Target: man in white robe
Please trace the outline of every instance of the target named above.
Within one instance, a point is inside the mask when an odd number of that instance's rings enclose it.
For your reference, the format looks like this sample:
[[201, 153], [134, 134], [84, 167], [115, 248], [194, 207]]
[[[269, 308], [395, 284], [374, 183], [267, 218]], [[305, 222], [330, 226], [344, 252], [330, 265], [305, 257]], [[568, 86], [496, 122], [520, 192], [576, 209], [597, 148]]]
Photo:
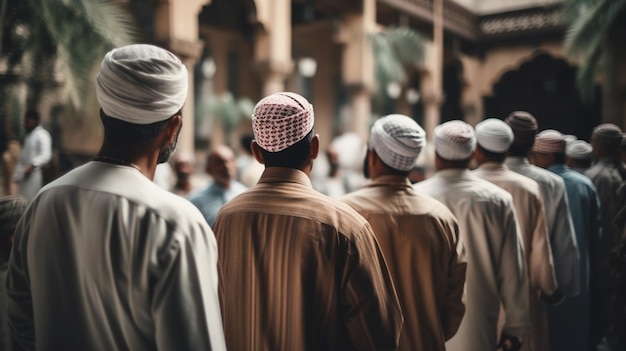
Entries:
[[15, 167], [13, 175], [13, 181], [19, 185], [19, 194], [31, 200], [41, 188], [44, 182], [43, 175], [42, 166], [49, 162], [52, 156], [52, 142], [50, 134], [39, 124], [40, 118], [38, 111], [31, 110], [26, 113], [24, 124], [27, 132], [19, 159]]
[[[434, 197], [446, 205], [458, 220], [460, 237], [466, 250], [467, 269], [465, 295], [466, 312], [456, 335], [446, 343], [446, 350], [480, 351], [495, 350], [498, 344], [506, 350], [518, 350], [530, 326], [528, 282], [520, 232], [511, 195], [495, 185], [471, 174], [467, 167], [477, 144], [473, 128], [463, 121], [450, 121], [436, 127], [434, 131], [435, 161], [437, 172], [430, 178], [414, 185], [415, 189]], [[505, 320], [501, 336], [497, 335], [498, 315], [502, 304], [505, 314]]]
[[477, 146], [474, 157], [479, 166], [471, 173], [502, 188], [512, 195], [518, 221], [524, 241], [526, 263], [528, 267], [531, 325], [531, 331], [528, 338], [524, 340], [523, 350], [543, 351], [549, 349], [549, 343], [548, 324], [545, 305], [540, 296], [546, 296], [550, 300], [558, 297], [550, 243], [545, 220], [543, 201], [541, 197], [538, 184], [531, 179], [510, 170], [504, 163], [508, 150], [513, 140], [513, 133], [510, 127], [502, 120], [491, 118], [480, 123], [476, 126]]
[[18, 224], [7, 279], [9, 328], [18, 349], [64, 350], [225, 350], [218, 297], [217, 246], [213, 233], [198, 210], [188, 201], [161, 188], [152, 182], [157, 163], [167, 162], [173, 153], [182, 123], [181, 109], [186, 99], [188, 81], [186, 68], [176, 56], [166, 50], [150, 45], [130, 45], [109, 51], [102, 62], [96, 86], [104, 130], [104, 141], [96, 159], [72, 171], [43, 188], [35, 198]]
[[578, 250], [573, 224], [570, 214], [564, 180], [551, 172], [531, 164], [527, 157], [533, 145], [538, 127], [535, 118], [527, 112], [517, 111], [510, 114], [504, 121], [512, 128], [514, 135], [514, 140], [505, 163], [509, 169], [535, 180], [539, 185], [544, 204], [557, 282], [557, 288], [564, 297], [575, 296], [579, 293], [579, 278], [580, 280]]

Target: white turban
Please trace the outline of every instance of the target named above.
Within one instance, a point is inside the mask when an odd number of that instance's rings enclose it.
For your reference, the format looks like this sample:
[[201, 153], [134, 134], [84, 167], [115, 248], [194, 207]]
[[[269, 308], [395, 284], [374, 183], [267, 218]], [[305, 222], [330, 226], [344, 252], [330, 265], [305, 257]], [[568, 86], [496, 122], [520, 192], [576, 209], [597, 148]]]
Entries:
[[393, 114], [378, 119], [371, 128], [371, 136], [368, 144], [371, 149], [375, 150], [377, 154], [385, 164], [397, 170], [406, 171], [410, 170], [414, 165], [421, 151], [425, 144], [425, 132], [414, 120], [407, 116], [399, 114]]
[[434, 130], [434, 144], [436, 153], [444, 159], [453, 161], [470, 159], [476, 147], [476, 137], [473, 128], [468, 124], [459, 120], [453, 120], [437, 126]]
[[313, 129], [314, 123], [314, 115], [313, 106], [303, 97], [297, 94], [289, 92], [280, 92], [268, 96], [259, 101], [255, 107], [252, 117], [252, 124], [255, 141], [260, 147], [269, 152], [279, 152], [295, 144], [301, 140]]
[[477, 143], [485, 150], [496, 153], [506, 153], [513, 141], [514, 137], [511, 127], [503, 121], [496, 118], [489, 118], [477, 124], [475, 128]]
[[111, 50], [105, 56], [101, 64], [96, 83], [96, 90], [97, 98], [104, 112], [108, 116], [135, 124], [149, 124], [165, 120], [172, 116], [181, 109], [186, 99], [188, 88], [188, 76], [187, 69], [175, 55], [164, 49], [152, 45], [140, 44], [134, 44]]
[[593, 149], [591, 145], [583, 140], [576, 140], [567, 144], [566, 149], [566, 156], [574, 159], [587, 160], [592, 159], [592, 153]]
[[565, 151], [566, 143], [565, 136], [556, 130], [549, 129], [541, 132], [536, 136], [534, 144], [532, 150], [536, 152], [543, 153], [564, 153]]

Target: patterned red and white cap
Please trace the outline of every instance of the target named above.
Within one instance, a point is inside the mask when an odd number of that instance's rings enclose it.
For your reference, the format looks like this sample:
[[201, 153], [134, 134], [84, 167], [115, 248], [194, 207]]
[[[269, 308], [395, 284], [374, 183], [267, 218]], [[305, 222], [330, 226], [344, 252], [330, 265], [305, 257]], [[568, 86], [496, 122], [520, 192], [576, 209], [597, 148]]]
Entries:
[[289, 92], [280, 92], [268, 96], [259, 101], [255, 107], [252, 117], [252, 123], [253, 131], [256, 143], [263, 149], [269, 152], [278, 152], [284, 150], [300, 141], [313, 129], [314, 123], [314, 115], [313, 106], [303, 97], [297, 94]]

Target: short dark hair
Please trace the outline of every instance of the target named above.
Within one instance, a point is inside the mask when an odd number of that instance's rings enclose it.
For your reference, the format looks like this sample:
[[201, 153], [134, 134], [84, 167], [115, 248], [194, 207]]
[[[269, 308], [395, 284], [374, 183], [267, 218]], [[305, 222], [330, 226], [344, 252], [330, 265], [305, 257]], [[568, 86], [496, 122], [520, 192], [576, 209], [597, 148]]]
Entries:
[[566, 163], [566, 160], [565, 153], [561, 152], [559, 153], [553, 153], [554, 161], [555, 164], [562, 164]]
[[303, 166], [305, 161], [309, 155], [311, 142], [314, 135], [314, 130], [312, 129], [304, 138], [288, 148], [278, 152], [269, 152], [261, 148], [261, 150], [264, 160], [265, 167], [282, 167], [298, 169]]
[[489, 161], [502, 162], [506, 159], [506, 153], [500, 153], [494, 152], [487, 150], [479, 144], [477, 144], [477, 147]]
[[25, 118], [28, 119], [34, 120], [38, 122], [40, 121], [40, 115], [38, 111], [34, 110], [27, 110], [25, 114]]
[[104, 129], [104, 135], [107, 140], [118, 142], [144, 143], [155, 139], [165, 128], [173, 116], [165, 120], [149, 124], [136, 124], [128, 122], [106, 115], [102, 109], [100, 109], [100, 114]]
[[527, 156], [531, 149], [534, 144], [534, 140], [530, 141], [518, 142], [513, 143], [509, 149], [509, 155], [514, 156]]

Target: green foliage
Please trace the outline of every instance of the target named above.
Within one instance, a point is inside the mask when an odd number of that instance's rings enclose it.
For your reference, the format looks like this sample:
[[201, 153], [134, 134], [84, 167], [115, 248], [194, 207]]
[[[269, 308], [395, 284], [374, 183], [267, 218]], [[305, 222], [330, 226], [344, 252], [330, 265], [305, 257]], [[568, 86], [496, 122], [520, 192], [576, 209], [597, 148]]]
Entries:
[[[614, 68], [606, 64], [608, 60], [622, 61], [621, 50], [618, 46], [623, 45], [624, 29], [623, 19], [626, 8], [626, 0], [569, 0], [564, 7], [564, 19], [568, 27], [565, 45], [568, 54], [581, 58], [582, 64], [577, 73], [579, 89], [584, 100], [589, 101], [593, 99], [595, 80], [595, 72], [603, 67], [606, 78], [617, 73], [610, 70]], [[613, 57], [605, 57], [609, 54]]]
[[249, 98], [241, 98], [237, 99], [229, 92], [218, 95], [204, 98], [199, 110], [201, 114], [200, 118], [214, 118], [219, 121], [226, 135], [230, 135], [237, 127], [242, 119], [243, 118], [250, 118], [253, 112], [254, 104]]
[[[94, 69], [106, 51], [132, 42], [134, 34], [133, 19], [116, 0], [1, 0], [5, 7], [4, 16], [0, 19], [2, 40], [0, 47], [0, 60], [7, 62], [7, 70], [5, 74], [18, 76], [27, 83], [28, 89], [27, 107], [33, 107], [37, 105], [44, 91], [55, 86], [57, 70], [61, 73], [72, 105], [79, 109], [92, 93], [92, 78]], [[5, 88], [7, 82], [0, 82]]]
[[406, 83], [408, 76], [408, 70], [416, 67], [423, 62], [425, 49], [424, 39], [416, 32], [408, 28], [399, 28], [391, 27], [382, 32], [371, 35], [372, 46], [375, 64], [375, 76], [379, 98], [386, 96], [386, 87], [390, 82]]

